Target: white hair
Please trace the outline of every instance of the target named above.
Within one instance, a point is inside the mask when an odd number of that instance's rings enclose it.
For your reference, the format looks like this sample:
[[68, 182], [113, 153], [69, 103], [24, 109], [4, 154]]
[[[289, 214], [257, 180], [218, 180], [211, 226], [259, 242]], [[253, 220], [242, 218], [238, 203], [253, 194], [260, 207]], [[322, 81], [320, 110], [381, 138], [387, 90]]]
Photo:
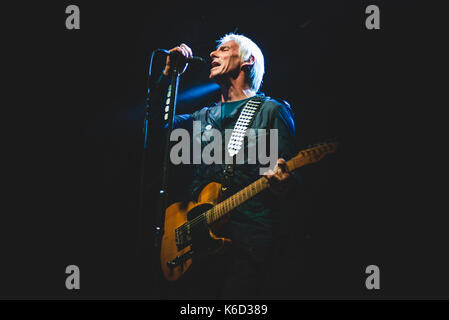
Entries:
[[265, 72], [264, 63], [264, 57], [259, 47], [250, 39], [245, 36], [237, 34], [230, 33], [222, 37], [218, 42], [217, 48], [223, 44], [229, 41], [235, 41], [239, 46], [239, 52], [240, 56], [243, 61], [248, 61], [253, 55], [254, 59], [254, 64], [250, 70], [249, 75], [251, 89], [257, 92], [261, 86], [263, 77]]

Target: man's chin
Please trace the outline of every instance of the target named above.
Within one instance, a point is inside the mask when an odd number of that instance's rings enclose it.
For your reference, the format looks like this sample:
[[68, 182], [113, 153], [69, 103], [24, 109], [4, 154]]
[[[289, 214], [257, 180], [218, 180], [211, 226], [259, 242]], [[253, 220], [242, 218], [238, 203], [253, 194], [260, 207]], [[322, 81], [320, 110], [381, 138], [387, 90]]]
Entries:
[[223, 76], [218, 73], [212, 72], [209, 75], [209, 79], [213, 81], [218, 83], [223, 77]]

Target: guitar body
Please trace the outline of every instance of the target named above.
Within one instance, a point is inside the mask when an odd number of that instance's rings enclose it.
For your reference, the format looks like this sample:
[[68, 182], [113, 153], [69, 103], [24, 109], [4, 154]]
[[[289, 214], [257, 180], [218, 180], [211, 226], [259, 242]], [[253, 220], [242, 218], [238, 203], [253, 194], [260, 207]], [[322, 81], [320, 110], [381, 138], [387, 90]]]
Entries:
[[[166, 209], [164, 228], [164, 233], [161, 244], [161, 266], [164, 277], [170, 281], [176, 281], [190, 268], [194, 260], [219, 251], [226, 245], [231, 243], [231, 239], [216, 237], [207, 223], [205, 219], [201, 219], [201, 214], [207, 211], [219, 202], [221, 194], [221, 184], [213, 182], [207, 185], [201, 192], [197, 202], [192, 201], [187, 203], [183, 202], [174, 203]], [[218, 229], [218, 225], [214, 225], [214, 230]], [[191, 222], [187, 229], [186, 225], [188, 222]]]
[[[230, 239], [217, 237], [214, 233], [226, 222], [230, 212], [249, 199], [269, 187], [268, 180], [262, 177], [257, 180], [232, 196], [225, 200], [221, 199], [221, 184], [213, 182], [209, 184], [201, 191], [197, 202], [193, 201], [187, 203], [183, 202], [176, 203], [167, 208], [165, 215], [164, 233], [161, 244], [161, 266], [164, 277], [170, 281], [176, 281], [191, 267], [192, 263], [220, 250], [231, 243]], [[291, 159], [286, 163], [287, 171], [292, 171], [305, 165], [318, 162], [327, 154], [335, 153], [337, 145], [336, 141], [317, 145], [299, 152], [297, 156]]]

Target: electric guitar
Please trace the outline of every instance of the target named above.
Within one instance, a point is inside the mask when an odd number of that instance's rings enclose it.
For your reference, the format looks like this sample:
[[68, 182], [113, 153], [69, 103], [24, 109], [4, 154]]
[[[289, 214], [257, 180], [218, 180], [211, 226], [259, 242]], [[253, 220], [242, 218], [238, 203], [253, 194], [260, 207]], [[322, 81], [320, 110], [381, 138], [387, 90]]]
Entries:
[[[175, 203], [167, 208], [165, 214], [164, 233], [162, 238], [160, 259], [163, 276], [169, 281], [175, 281], [188, 271], [194, 260], [219, 251], [226, 246], [232, 243], [231, 239], [218, 237], [213, 233], [225, 223], [231, 211], [268, 187], [268, 182], [266, 178], [262, 177], [237, 193], [221, 202], [221, 184], [214, 182], [207, 185], [201, 192], [197, 201]], [[331, 142], [317, 145], [299, 152], [296, 156], [287, 162], [288, 172], [303, 166], [320, 161], [325, 155], [336, 152], [337, 142]]]

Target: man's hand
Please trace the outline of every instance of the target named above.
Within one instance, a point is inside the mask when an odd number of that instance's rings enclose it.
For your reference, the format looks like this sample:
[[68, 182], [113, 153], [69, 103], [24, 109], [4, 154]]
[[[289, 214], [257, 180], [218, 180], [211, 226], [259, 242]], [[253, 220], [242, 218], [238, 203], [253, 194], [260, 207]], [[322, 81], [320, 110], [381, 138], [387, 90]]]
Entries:
[[[168, 51], [172, 52], [175, 51], [179, 53], [185, 57], [185, 58], [189, 58], [193, 57], [193, 53], [191, 49], [186, 45], [183, 43], [178, 46]], [[170, 71], [171, 65], [171, 61], [170, 56], [167, 56], [165, 70], [164, 68], [163, 75], [168, 76]], [[181, 74], [185, 71], [188, 65], [188, 63], [183, 63], [185, 64], [180, 66], [180, 70], [182, 70]]]
[[278, 160], [274, 170], [269, 170], [263, 175], [268, 181], [271, 191], [276, 194], [280, 194], [284, 193], [288, 191], [290, 185], [289, 183], [289, 179], [291, 175], [287, 168], [286, 162], [283, 158], [278, 159]]

